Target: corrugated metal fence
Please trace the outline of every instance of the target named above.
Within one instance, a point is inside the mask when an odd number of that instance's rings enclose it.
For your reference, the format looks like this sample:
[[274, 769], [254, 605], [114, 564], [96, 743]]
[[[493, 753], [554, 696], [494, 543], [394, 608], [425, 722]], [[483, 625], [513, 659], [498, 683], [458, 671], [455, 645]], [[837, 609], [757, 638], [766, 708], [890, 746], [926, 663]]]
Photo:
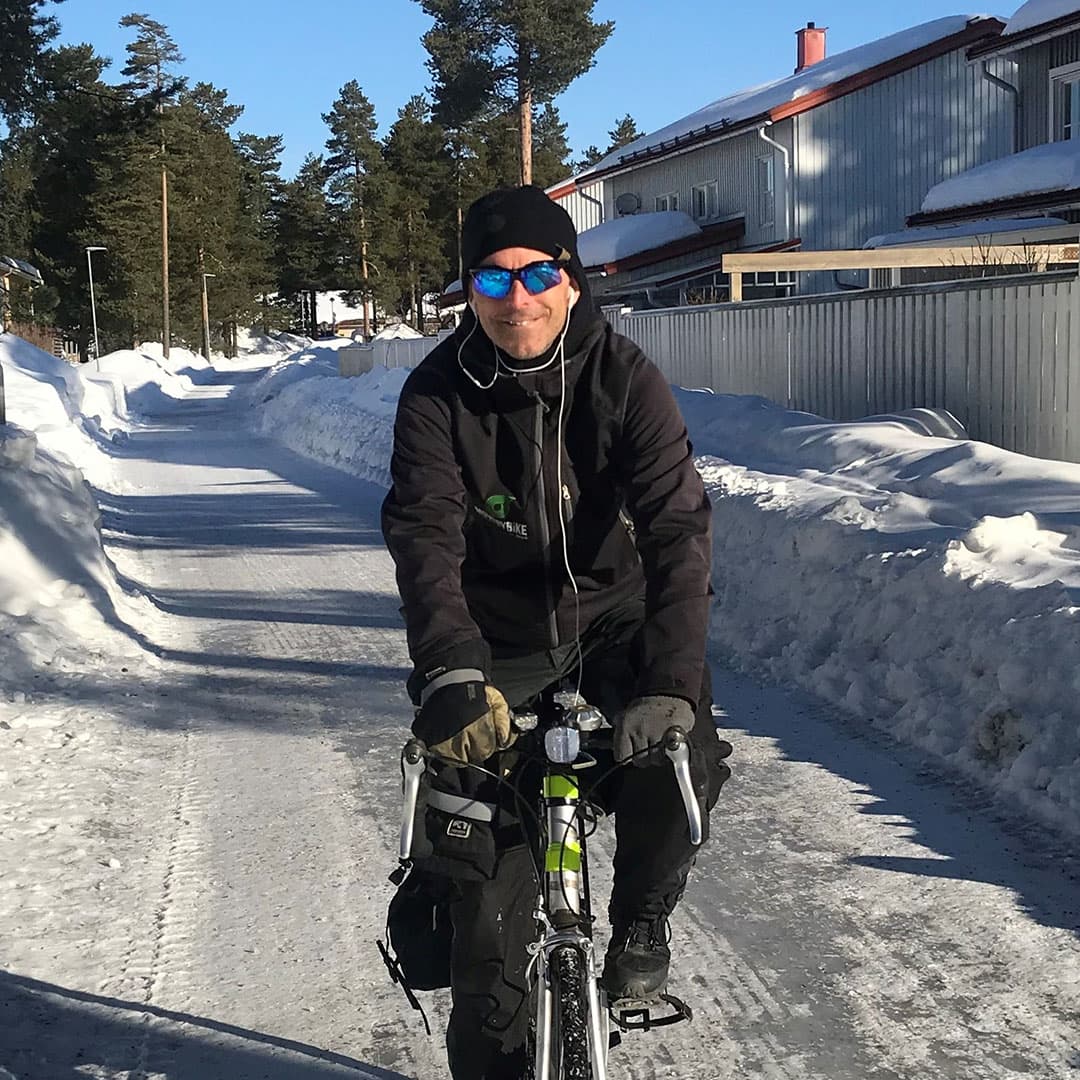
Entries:
[[340, 348], [338, 352], [340, 374], [344, 376], [355, 376], [371, 370], [374, 366], [395, 367], [414, 367], [441, 341], [452, 334], [453, 330], [442, 330], [435, 336], [417, 338], [376, 340], [366, 345], [351, 345]]
[[958, 417], [973, 438], [1027, 454], [1080, 462], [1080, 286], [1074, 273], [1046, 273], [863, 293], [630, 313], [606, 312], [614, 327], [638, 343], [675, 384], [727, 393], [759, 394], [785, 406], [840, 420], [922, 406], [945, 408]]

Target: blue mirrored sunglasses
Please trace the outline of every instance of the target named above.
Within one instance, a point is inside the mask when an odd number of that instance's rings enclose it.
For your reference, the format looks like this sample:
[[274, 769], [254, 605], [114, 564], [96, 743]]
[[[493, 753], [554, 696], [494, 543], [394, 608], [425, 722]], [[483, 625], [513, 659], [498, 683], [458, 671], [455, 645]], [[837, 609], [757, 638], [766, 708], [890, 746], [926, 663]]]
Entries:
[[545, 260], [532, 263], [514, 270], [497, 267], [481, 267], [468, 270], [475, 288], [483, 296], [493, 299], [503, 299], [510, 293], [514, 279], [519, 280], [530, 295], [537, 295], [559, 284], [562, 279], [560, 263], [554, 260]]

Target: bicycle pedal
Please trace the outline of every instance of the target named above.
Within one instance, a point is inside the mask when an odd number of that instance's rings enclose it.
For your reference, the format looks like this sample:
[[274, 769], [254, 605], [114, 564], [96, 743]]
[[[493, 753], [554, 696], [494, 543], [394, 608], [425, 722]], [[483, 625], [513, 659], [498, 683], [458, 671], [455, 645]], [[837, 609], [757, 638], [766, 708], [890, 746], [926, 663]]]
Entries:
[[[609, 1010], [616, 1025], [623, 1030], [640, 1030], [647, 1031], [654, 1027], [661, 1027], [692, 1020], [693, 1014], [691, 1007], [673, 995], [664, 993], [649, 999], [621, 999], [609, 1002]], [[667, 1009], [654, 1016], [655, 1010]]]

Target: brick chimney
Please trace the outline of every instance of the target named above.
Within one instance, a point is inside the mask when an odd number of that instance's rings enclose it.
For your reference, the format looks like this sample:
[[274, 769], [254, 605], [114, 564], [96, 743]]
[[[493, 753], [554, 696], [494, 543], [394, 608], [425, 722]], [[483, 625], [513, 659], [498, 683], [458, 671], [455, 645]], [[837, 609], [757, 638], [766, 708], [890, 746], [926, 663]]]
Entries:
[[806, 27], [796, 31], [797, 43], [797, 65], [795, 69], [796, 74], [824, 59], [826, 52], [826, 28], [817, 28], [814, 22], [808, 22]]

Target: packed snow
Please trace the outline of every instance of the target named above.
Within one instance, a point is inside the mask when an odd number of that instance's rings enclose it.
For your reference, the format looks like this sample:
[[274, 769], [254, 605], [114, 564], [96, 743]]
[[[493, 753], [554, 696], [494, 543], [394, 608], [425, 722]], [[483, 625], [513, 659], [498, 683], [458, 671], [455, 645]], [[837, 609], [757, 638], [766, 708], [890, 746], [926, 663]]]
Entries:
[[[901, 741], [914, 745], [1061, 829], [1080, 832], [1080, 731], [1074, 709], [1080, 678], [1073, 662], [1080, 636], [1080, 465], [1028, 458], [970, 440], [929, 437], [901, 417], [838, 423], [781, 408], [761, 398], [679, 389], [678, 394], [714, 506], [716, 603], [711, 636], [718, 657], [743, 670], [802, 688]], [[150, 615], [115, 580], [95, 527], [93, 499], [81, 476], [108, 478], [110, 447], [121, 446], [130, 420], [111, 410], [102, 382], [112, 371], [137, 388], [155, 387], [157, 404], [199, 379], [199, 361], [175, 350], [169, 366], [151, 349], [103, 357], [103, 375], [64, 364], [8, 335], [0, 343], [8, 394], [9, 425], [2, 432], [0, 517], [0, 675], [4, 700], [27, 699], [43, 664], [109, 665], [132, 648], [130, 635], [110, 638], [110, 627]], [[350, 380], [337, 376], [335, 343], [312, 343], [275, 363], [269, 351], [257, 359], [268, 371], [248, 388], [242, 405], [251, 427], [339, 470], [386, 486], [395, 406], [407, 370], [380, 368]], [[126, 407], [145, 399], [128, 391]]]
[[931, 188], [922, 202], [922, 212], [927, 213], [983, 204], [1019, 196], [1080, 189], [1080, 140], [1067, 140], [1038, 146], [972, 168]]
[[[1080, 677], [1070, 662], [1080, 642], [1080, 466], [1025, 457], [970, 440], [927, 437], [901, 417], [838, 424], [780, 408], [760, 398], [679, 390], [679, 397], [714, 505], [716, 607], [711, 635], [719, 654], [740, 668], [802, 687], [903, 741], [916, 745], [1062, 828], [1080, 830], [1080, 731], [1073, 708]], [[252, 391], [251, 424], [294, 448], [380, 485], [387, 485], [395, 398], [407, 372], [380, 368], [348, 381], [311, 369], [301, 380], [288, 360], [271, 370]]]
[[666, 211], [634, 214], [610, 220], [582, 232], [578, 239], [578, 251], [582, 265], [587, 268], [605, 265], [677, 240], [701, 234], [700, 228], [686, 213], [679, 211]]
[[765, 116], [771, 110], [788, 104], [802, 97], [961, 32], [973, 21], [987, 18], [979, 15], [954, 15], [930, 21], [826, 58], [798, 73], [726, 96], [654, 132], [649, 133], [611, 152], [595, 164], [575, 175], [579, 181], [627, 161], [631, 156], [650, 150], [657, 150], [691, 134], [714, 128], [718, 131]]
[[1028, 0], [1028, 2], [1019, 7], [1009, 19], [1003, 32], [1002, 37], [1020, 33], [1071, 14], [1080, 13], [1080, 4], [1075, 0]]

